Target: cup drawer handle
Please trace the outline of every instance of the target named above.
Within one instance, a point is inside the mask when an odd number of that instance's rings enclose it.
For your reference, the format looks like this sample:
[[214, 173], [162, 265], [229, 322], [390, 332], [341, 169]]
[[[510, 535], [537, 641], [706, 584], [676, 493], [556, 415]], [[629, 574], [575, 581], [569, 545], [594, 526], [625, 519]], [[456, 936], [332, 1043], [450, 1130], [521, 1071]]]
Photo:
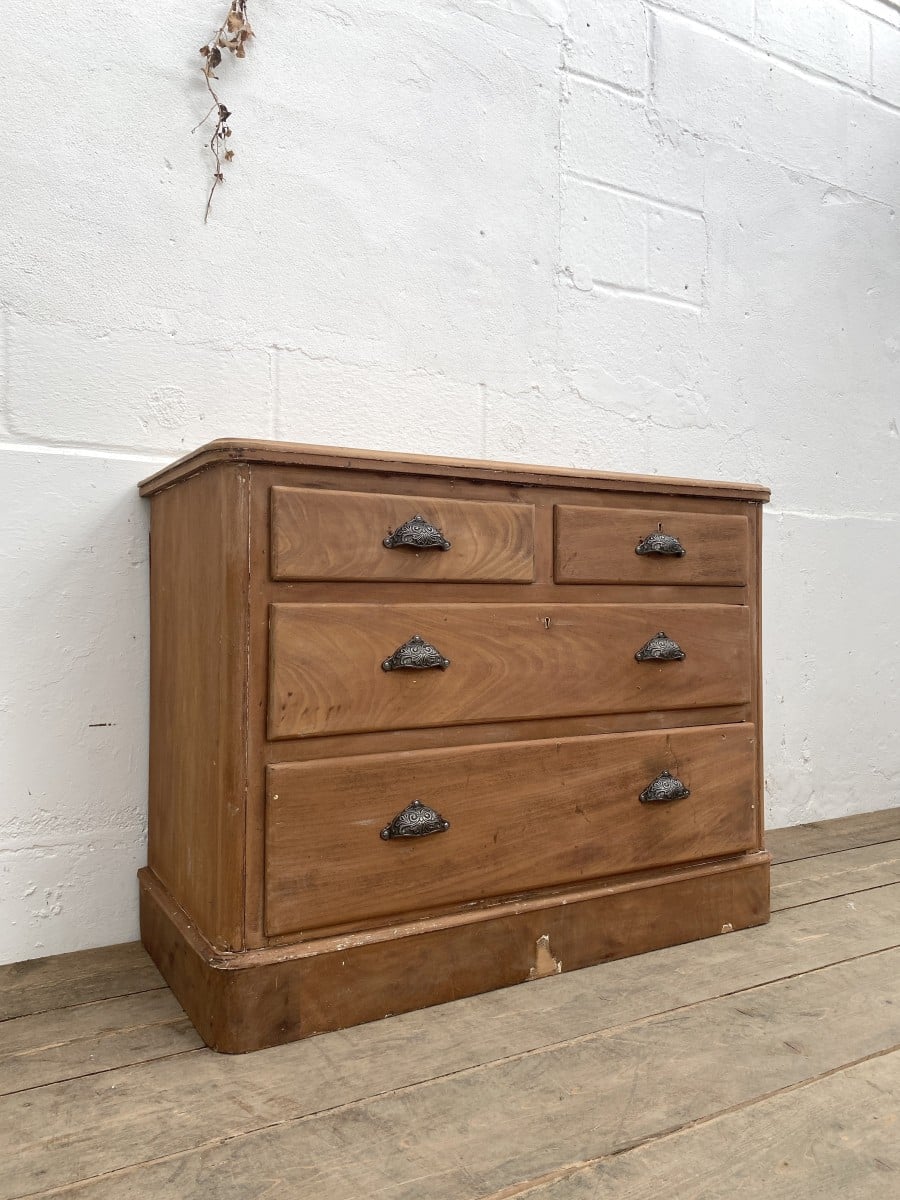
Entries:
[[410, 547], [416, 549], [438, 549], [446, 552], [452, 546], [438, 527], [427, 521], [423, 515], [418, 513], [390, 533], [383, 540], [383, 545], [387, 548]]
[[450, 660], [444, 657], [436, 647], [426, 641], [418, 635], [414, 635], [405, 643], [399, 647], [386, 659], [382, 662], [382, 670], [386, 672], [397, 670], [422, 670], [435, 668], [445, 670], [450, 664]]
[[687, 552], [678, 537], [673, 534], [663, 532], [660, 523], [659, 529], [648, 534], [636, 547], [635, 551], [636, 555], [654, 555], [683, 557]]
[[419, 837], [445, 832], [449, 829], [449, 822], [445, 820], [433, 809], [423, 804], [420, 800], [415, 799], [380, 832], [380, 837], [384, 840]]
[[678, 779], [665, 769], [641, 792], [639, 798], [642, 803], [664, 803], [686, 798], [690, 796], [690, 790]]
[[660, 661], [679, 661], [685, 659], [686, 654], [678, 644], [661, 631], [652, 638], [636, 652], [634, 656], [637, 662]]

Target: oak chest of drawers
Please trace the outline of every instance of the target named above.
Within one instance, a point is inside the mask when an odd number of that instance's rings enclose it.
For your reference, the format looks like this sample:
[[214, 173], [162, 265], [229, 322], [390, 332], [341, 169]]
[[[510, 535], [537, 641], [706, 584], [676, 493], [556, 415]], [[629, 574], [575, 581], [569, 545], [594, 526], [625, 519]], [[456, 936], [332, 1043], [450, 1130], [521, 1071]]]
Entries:
[[591, 964], [765, 922], [769, 913], [769, 858], [763, 849], [759, 643], [761, 487], [399, 456], [260, 442], [219, 441], [202, 448], [140, 485], [151, 501], [151, 739], [148, 867], [140, 872], [142, 934], [145, 944], [207, 1043], [225, 1052], [254, 1049]]

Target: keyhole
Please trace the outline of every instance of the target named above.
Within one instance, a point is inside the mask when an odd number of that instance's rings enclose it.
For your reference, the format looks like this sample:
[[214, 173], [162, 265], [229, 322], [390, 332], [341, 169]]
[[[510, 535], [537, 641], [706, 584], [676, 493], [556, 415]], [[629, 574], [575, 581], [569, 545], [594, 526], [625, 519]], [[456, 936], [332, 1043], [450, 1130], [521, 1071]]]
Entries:
[[551, 623], [551, 619], [549, 616], [545, 616], [543, 619], [545, 629], [549, 630]]

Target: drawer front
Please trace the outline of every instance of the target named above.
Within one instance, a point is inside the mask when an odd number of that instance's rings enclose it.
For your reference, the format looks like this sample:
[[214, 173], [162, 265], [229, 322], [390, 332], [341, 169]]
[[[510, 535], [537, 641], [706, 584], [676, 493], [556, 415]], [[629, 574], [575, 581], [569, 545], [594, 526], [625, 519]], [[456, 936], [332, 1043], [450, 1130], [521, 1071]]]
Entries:
[[[534, 508], [530, 505], [329, 491], [274, 486], [271, 490], [271, 571], [274, 580], [349, 580], [531, 582], [534, 571]], [[427, 527], [403, 527], [415, 517], [423, 517]], [[392, 533], [400, 544], [389, 547], [383, 543]]]
[[[631, 510], [561, 505], [555, 508], [555, 578], [558, 583], [641, 583], [711, 585], [743, 585], [749, 581], [750, 535], [748, 518], [739, 516], [648, 510]], [[648, 541], [649, 536], [660, 531], [669, 539]]]
[[[439, 908], [644, 869], [742, 852], [755, 845], [755, 731], [752, 725], [741, 724], [623, 735], [604, 735], [276, 765], [268, 768], [266, 834], [266, 922], [269, 935], [300, 932]], [[450, 827], [427, 836], [383, 838], [380, 832], [415, 799], [437, 811]], [[665, 770], [690, 790], [686, 798], [657, 803], [640, 801], [640, 794]]]
[[[441, 605], [273, 604], [270, 611], [269, 737], [274, 739], [355, 732], [613, 712], [636, 712], [740, 704], [750, 700], [751, 656], [749, 609], [736, 605], [601, 605], [471, 604]], [[418, 635], [449, 665], [430, 669], [383, 669], [393, 653]], [[683, 661], [636, 661], [635, 654], [661, 630], [684, 650]]]

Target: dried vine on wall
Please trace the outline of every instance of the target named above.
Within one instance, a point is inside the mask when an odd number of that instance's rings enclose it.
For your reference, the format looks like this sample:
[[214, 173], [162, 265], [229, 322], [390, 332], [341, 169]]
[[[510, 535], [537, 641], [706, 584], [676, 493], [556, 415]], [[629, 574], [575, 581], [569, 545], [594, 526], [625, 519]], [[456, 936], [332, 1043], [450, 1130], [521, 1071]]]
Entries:
[[215, 159], [215, 168], [205, 210], [204, 223], [208, 220], [213, 196], [219, 184], [224, 182], [223, 166], [234, 158], [234, 151], [227, 143], [233, 133], [228, 122], [232, 114], [220, 98], [212, 81], [219, 81], [215, 71], [222, 61], [224, 49], [238, 59], [246, 56], [246, 45], [254, 33], [247, 17], [247, 0], [231, 0], [226, 19], [207, 44], [200, 48], [200, 53], [204, 58], [203, 72], [207, 88], [213, 100], [212, 106], [197, 128], [213, 118], [215, 126], [208, 145]]

